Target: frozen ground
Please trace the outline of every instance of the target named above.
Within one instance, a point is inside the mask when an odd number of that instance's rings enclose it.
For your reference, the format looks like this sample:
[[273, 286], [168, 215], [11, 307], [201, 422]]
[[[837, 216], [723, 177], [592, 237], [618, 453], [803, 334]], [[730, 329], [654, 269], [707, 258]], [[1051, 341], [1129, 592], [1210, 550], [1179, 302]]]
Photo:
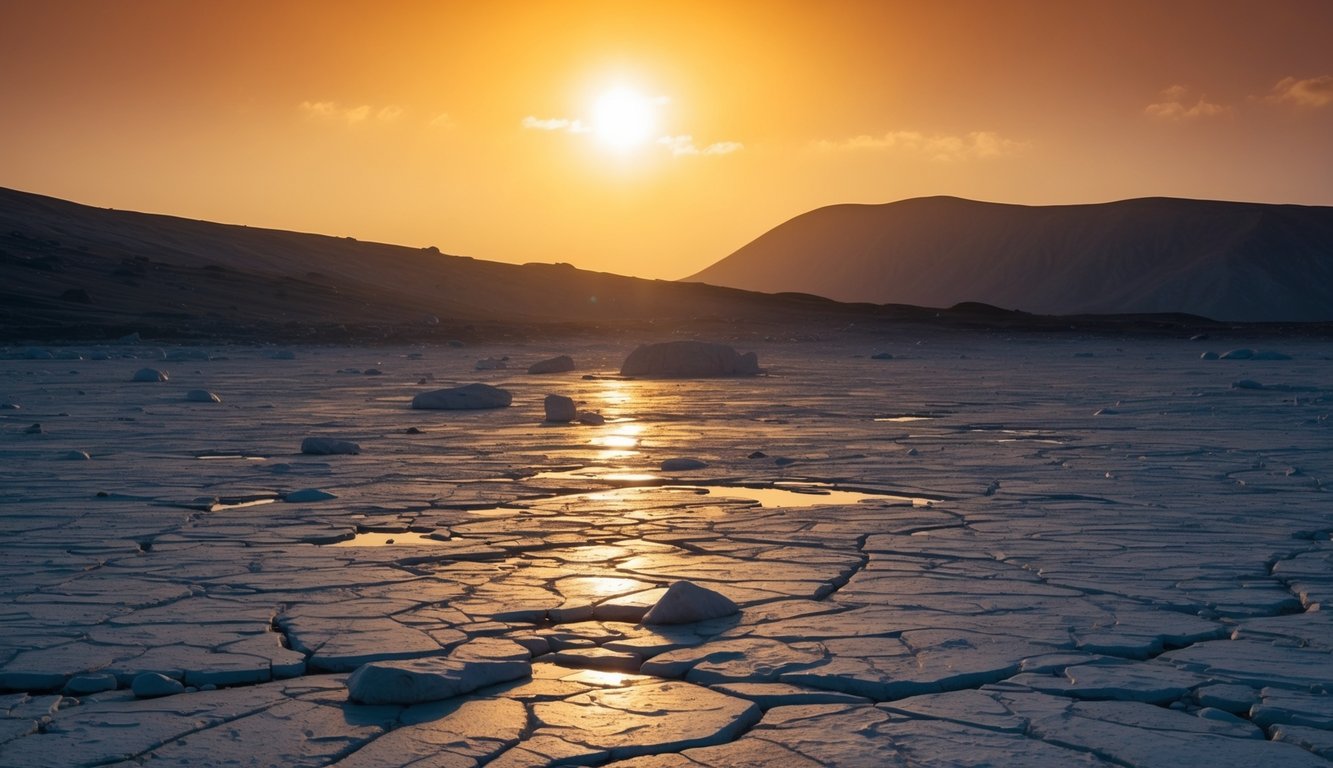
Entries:
[[[1319, 608], [1332, 591], [1333, 343], [1113, 340], [922, 333], [877, 345], [777, 344], [756, 349], [769, 375], [754, 379], [655, 382], [581, 378], [614, 371], [634, 342], [473, 348], [97, 348], [11, 349], [0, 363], [1, 405], [0, 445], [0, 766], [138, 765], [426, 766], [605, 764], [643, 768], [757, 765], [1305, 766], [1333, 759], [1333, 624]], [[348, 704], [346, 676], [366, 661], [451, 655], [531, 660], [531, 675], [451, 700], [406, 706]], [[673, 628], [635, 624], [666, 586], [684, 578], [722, 592], [744, 607], [740, 616]], [[411, 411], [413, 394], [475, 380], [512, 390], [512, 408], [471, 412]], [[568, 394], [609, 419], [605, 426], [540, 424], [546, 393]], [[1200, 353], [1245, 346], [1275, 348], [1291, 360], [1200, 360]], [[359, 455], [301, 455], [307, 436], [355, 441]], [[522, 373], [531, 361], [569, 352], [580, 370], [541, 377]], [[701, 458], [708, 467], [674, 474], [658, 471], [666, 458]], [[477, 359], [508, 356], [509, 369], [473, 371]], [[149, 699], [147, 671], [178, 694]], [[166, 382], [131, 381], [144, 366], [166, 370]], [[860, 494], [792, 493], [813, 482]]]

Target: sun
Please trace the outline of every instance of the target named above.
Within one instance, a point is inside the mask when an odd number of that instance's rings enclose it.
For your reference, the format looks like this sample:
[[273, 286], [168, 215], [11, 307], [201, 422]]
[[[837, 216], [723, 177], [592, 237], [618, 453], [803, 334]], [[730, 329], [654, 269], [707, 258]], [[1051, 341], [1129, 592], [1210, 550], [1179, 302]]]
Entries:
[[621, 86], [604, 91], [594, 103], [592, 114], [592, 133], [602, 145], [617, 151], [627, 151], [643, 145], [652, 139], [656, 128], [657, 116], [657, 100], [645, 96], [632, 88]]

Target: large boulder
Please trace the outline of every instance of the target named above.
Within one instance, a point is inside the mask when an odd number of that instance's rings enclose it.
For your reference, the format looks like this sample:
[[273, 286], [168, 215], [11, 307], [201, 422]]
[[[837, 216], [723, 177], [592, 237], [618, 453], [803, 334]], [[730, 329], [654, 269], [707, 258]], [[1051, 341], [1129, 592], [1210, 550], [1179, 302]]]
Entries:
[[545, 421], [555, 423], [567, 423], [575, 420], [577, 416], [576, 403], [571, 397], [554, 394], [549, 394], [544, 399]]
[[544, 374], [566, 372], [575, 370], [575, 364], [572, 358], [567, 355], [562, 355], [534, 363], [527, 368], [527, 373], [532, 374]]
[[641, 622], [645, 624], [684, 624], [732, 615], [739, 612], [739, 607], [727, 597], [713, 590], [698, 586], [688, 581], [679, 581], [672, 584], [653, 607], [645, 615]]
[[621, 375], [654, 378], [694, 378], [754, 375], [760, 373], [756, 353], [739, 354], [734, 348], [723, 344], [695, 341], [674, 341], [639, 346], [625, 359], [620, 371]]
[[531, 662], [525, 659], [508, 659], [424, 658], [420, 659], [370, 662], [357, 669], [347, 680], [349, 699], [354, 702], [373, 705], [409, 705], [455, 697], [492, 685], [526, 677], [531, 674]]
[[480, 383], [475, 383], [458, 387], [436, 390], [419, 394], [412, 401], [412, 409], [461, 410], [489, 409], [507, 407], [512, 403], [512, 395], [506, 390]]

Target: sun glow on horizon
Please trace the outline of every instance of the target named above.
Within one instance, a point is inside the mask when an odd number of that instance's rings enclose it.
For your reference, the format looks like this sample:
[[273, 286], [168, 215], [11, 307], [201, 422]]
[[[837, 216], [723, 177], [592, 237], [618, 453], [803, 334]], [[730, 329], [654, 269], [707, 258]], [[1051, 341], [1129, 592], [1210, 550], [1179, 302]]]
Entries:
[[592, 112], [592, 131], [600, 143], [612, 150], [623, 152], [643, 146], [656, 138], [657, 128], [657, 107], [661, 100], [647, 97], [635, 89], [625, 86], [617, 86], [602, 92], [594, 104]]

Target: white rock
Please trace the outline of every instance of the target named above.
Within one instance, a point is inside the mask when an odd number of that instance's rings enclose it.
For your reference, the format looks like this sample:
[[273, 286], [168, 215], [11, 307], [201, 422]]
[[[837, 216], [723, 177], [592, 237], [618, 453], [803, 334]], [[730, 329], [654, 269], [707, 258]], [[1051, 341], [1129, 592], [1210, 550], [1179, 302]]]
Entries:
[[573, 399], [563, 395], [549, 394], [544, 399], [545, 421], [550, 422], [563, 423], [573, 421], [577, 416], [576, 406]]
[[354, 442], [332, 438], [316, 437], [308, 437], [303, 440], [301, 446], [301, 453], [312, 455], [355, 455], [361, 452], [360, 446]]
[[213, 403], [220, 403], [221, 400], [219, 396], [207, 390], [201, 389], [194, 389], [187, 392], [185, 398], [188, 402]]
[[705, 468], [709, 466], [707, 462], [695, 458], [681, 457], [667, 459], [661, 462], [660, 470], [668, 472], [697, 470]]
[[154, 698], [168, 696], [185, 692], [185, 686], [179, 681], [162, 674], [154, 672], [142, 672], [133, 679], [131, 689], [135, 696], [139, 698]]
[[710, 589], [700, 587], [688, 581], [677, 581], [671, 585], [663, 596], [643, 618], [643, 624], [683, 624], [734, 615], [739, 612], [739, 607], [727, 597]]
[[757, 357], [754, 353], [738, 354], [736, 350], [728, 345], [696, 341], [675, 341], [642, 345], [633, 351], [623, 363], [620, 371], [621, 375], [663, 378], [691, 378], [751, 375], [759, 373]]
[[531, 662], [523, 660], [507, 660], [491, 661], [442, 658], [428, 658], [411, 660], [372, 662], [357, 669], [347, 680], [349, 700], [359, 703], [407, 705], [450, 698], [471, 692], [479, 688], [531, 676]]
[[132, 378], [133, 382], [163, 382], [168, 380], [168, 374], [160, 369], [150, 368], [142, 368], [135, 372]]
[[500, 408], [510, 406], [513, 396], [506, 390], [480, 383], [475, 383], [457, 387], [437, 390], [419, 394], [413, 399], [411, 407], [415, 409], [466, 410]]
[[555, 357], [540, 361], [529, 366], [527, 370], [528, 374], [543, 374], [567, 372], [575, 370], [575, 364], [572, 358], [568, 354]]

